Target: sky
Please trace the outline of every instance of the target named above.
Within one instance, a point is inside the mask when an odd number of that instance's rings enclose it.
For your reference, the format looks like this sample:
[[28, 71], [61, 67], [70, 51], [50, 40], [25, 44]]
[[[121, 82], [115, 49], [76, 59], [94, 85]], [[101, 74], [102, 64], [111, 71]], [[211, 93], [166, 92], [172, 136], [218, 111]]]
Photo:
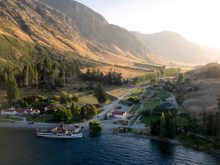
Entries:
[[209, 47], [213, 47], [220, 48], [220, 0], [76, 0], [93, 9], [105, 17], [109, 23], [113, 24], [118, 25], [132, 31], [136, 31], [144, 33], [154, 33], [162, 31], [173, 31], [179, 33], [189, 40]]

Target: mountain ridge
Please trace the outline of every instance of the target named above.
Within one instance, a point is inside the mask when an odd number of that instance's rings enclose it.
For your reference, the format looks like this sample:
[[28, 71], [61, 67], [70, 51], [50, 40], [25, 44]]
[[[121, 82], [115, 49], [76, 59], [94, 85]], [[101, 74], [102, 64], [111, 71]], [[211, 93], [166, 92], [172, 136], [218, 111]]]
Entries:
[[184, 64], [194, 64], [198, 65], [207, 63], [212, 62], [214, 62], [219, 59], [218, 55], [220, 55], [220, 50], [218, 50], [202, 46], [201, 46], [186, 39], [181, 35], [175, 32], [167, 31], [163, 31], [161, 32], [150, 34], [145, 34], [137, 32], [132, 32], [135, 36], [139, 38], [143, 43], [150, 48], [151, 53], [156, 55], [158, 57], [169, 63]]
[[[18, 40], [27, 44], [39, 45], [45, 47], [55, 50], [64, 55], [68, 53], [77, 54], [80, 56], [97, 61], [99, 61], [114, 64], [131, 65], [137, 61], [142, 62], [146, 61], [145, 57], [145, 53], [140, 53], [145, 47], [136, 49], [141, 51], [135, 54], [135, 48], [133, 52], [131, 51], [134, 49], [120, 47], [120, 42], [110, 41], [111, 46], [105, 45], [99, 41], [91, 40], [81, 35], [77, 28], [78, 28], [73, 19], [61, 11], [52, 7], [41, 0], [7, 0], [3, 1], [0, 1], [0, 19], [1, 23], [0, 30], [0, 34], [2, 38], [2, 42], [8, 42], [7, 44], [13, 48], [13, 44], [6, 39], [5, 36], [9, 37], [10, 35], [10, 40]], [[21, 47], [16, 47], [16, 54], [23, 54]], [[107, 24], [102, 16], [99, 16], [104, 24]], [[138, 45], [142, 43], [136, 39], [139, 42], [133, 41]], [[86, 7], [82, 7], [86, 10], [93, 11]], [[122, 37], [124, 42], [127, 39]], [[130, 35], [131, 39], [134, 35]], [[116, 30], [119, 28], [115, 26]], [[80, 11], [82, 9], [76, 9]]]

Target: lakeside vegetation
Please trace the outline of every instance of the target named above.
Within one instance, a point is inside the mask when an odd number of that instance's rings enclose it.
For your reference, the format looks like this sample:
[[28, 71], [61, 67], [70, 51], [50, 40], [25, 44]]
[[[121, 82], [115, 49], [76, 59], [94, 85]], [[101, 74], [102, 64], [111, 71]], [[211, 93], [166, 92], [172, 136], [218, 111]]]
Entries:
[[[160, 86], [159, 91], [157, 85], [150, 89], [154, 91], [154, 95], [149, 99], [147, 99], [142, 108], [141, 121], [143, 123], [148, 127], [151, 128], [151, 135], [158, 136], [162, 138], [174, 138], [179, 140], [183, 145], [199, 150], [214, 152], [220, 149], [219, 140], [220, 140], [218, 124], [220, 121], [220, 117], [219, 112], [212, 114], [213, 113], [204, 112], [201, 119], [196, 118], [181, 106], [182, 100], [181, 102], [182, 97], [177, 97], [178, 101], [180, 105], [178, 109], [166, 109], [166, 107], [161, 106], [161, 100], [164, 100], [173, 94], [178, 96], [182, 94], [183, 90], [181, 91], [181, 87], [185, 83], [184, 78], [182, 74], [177, 77], [177, 79], [172, 81], [167, 81]], [[217, 97], [218, 104], [220, 105], [220, 99]]]
[[88, 132], [90, 132], [90, 136], [93, 137], [99, 136], [101, 134], [102, 128], [100, 122], [96, 121], [97, 120], [93, 120], [89, 122], [89, 127], [90, 131]]

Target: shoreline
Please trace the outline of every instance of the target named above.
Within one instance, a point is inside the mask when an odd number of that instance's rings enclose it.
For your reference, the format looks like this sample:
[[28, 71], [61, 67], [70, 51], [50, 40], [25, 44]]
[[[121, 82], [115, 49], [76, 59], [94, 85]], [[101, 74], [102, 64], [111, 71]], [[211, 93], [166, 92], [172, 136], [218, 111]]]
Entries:
[[[0, 128], [26, 128], [35, 129], [40, 128], [44, 129], [42, 128], [48, 129], [53, 128], [59, 125], [61, 123], [41, 123], [37, 122], [37, 123], [30, 124], [26, 122], [11, 122], [13, 123], [7, 122], [0, 122]], [[73, 127], [74, 124], [65, 124], [66, 129], [67, 128], [69, 128]]]

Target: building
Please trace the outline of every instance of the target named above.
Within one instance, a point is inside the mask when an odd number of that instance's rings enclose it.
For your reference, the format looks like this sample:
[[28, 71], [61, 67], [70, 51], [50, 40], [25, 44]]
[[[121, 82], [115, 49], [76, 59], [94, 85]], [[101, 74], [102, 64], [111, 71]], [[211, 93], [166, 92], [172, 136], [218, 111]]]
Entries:
[[118, 111], [114, 110], [112, 113], [112, 116], [116, 118], [122, 119], [126, 119], [128, 114], [127, 113], [127, 112], [122, 111]]
[[28, 109], [18, 108], [8, 108], [10, 109], [3, 110], [1, 111], [1, 115], [8, 115], [12, 116], [19, 115], [38, 115], [40, 114], [40, 110], [36, 109], [31, 109], [33, 108]]
[[11, 116], [16, 115], [17, 115], [17, 111], [16, 113], [15, 108], [8, 108], [10, 109], [3, 110], [1, 111], [1, 115], [13, 115]]

